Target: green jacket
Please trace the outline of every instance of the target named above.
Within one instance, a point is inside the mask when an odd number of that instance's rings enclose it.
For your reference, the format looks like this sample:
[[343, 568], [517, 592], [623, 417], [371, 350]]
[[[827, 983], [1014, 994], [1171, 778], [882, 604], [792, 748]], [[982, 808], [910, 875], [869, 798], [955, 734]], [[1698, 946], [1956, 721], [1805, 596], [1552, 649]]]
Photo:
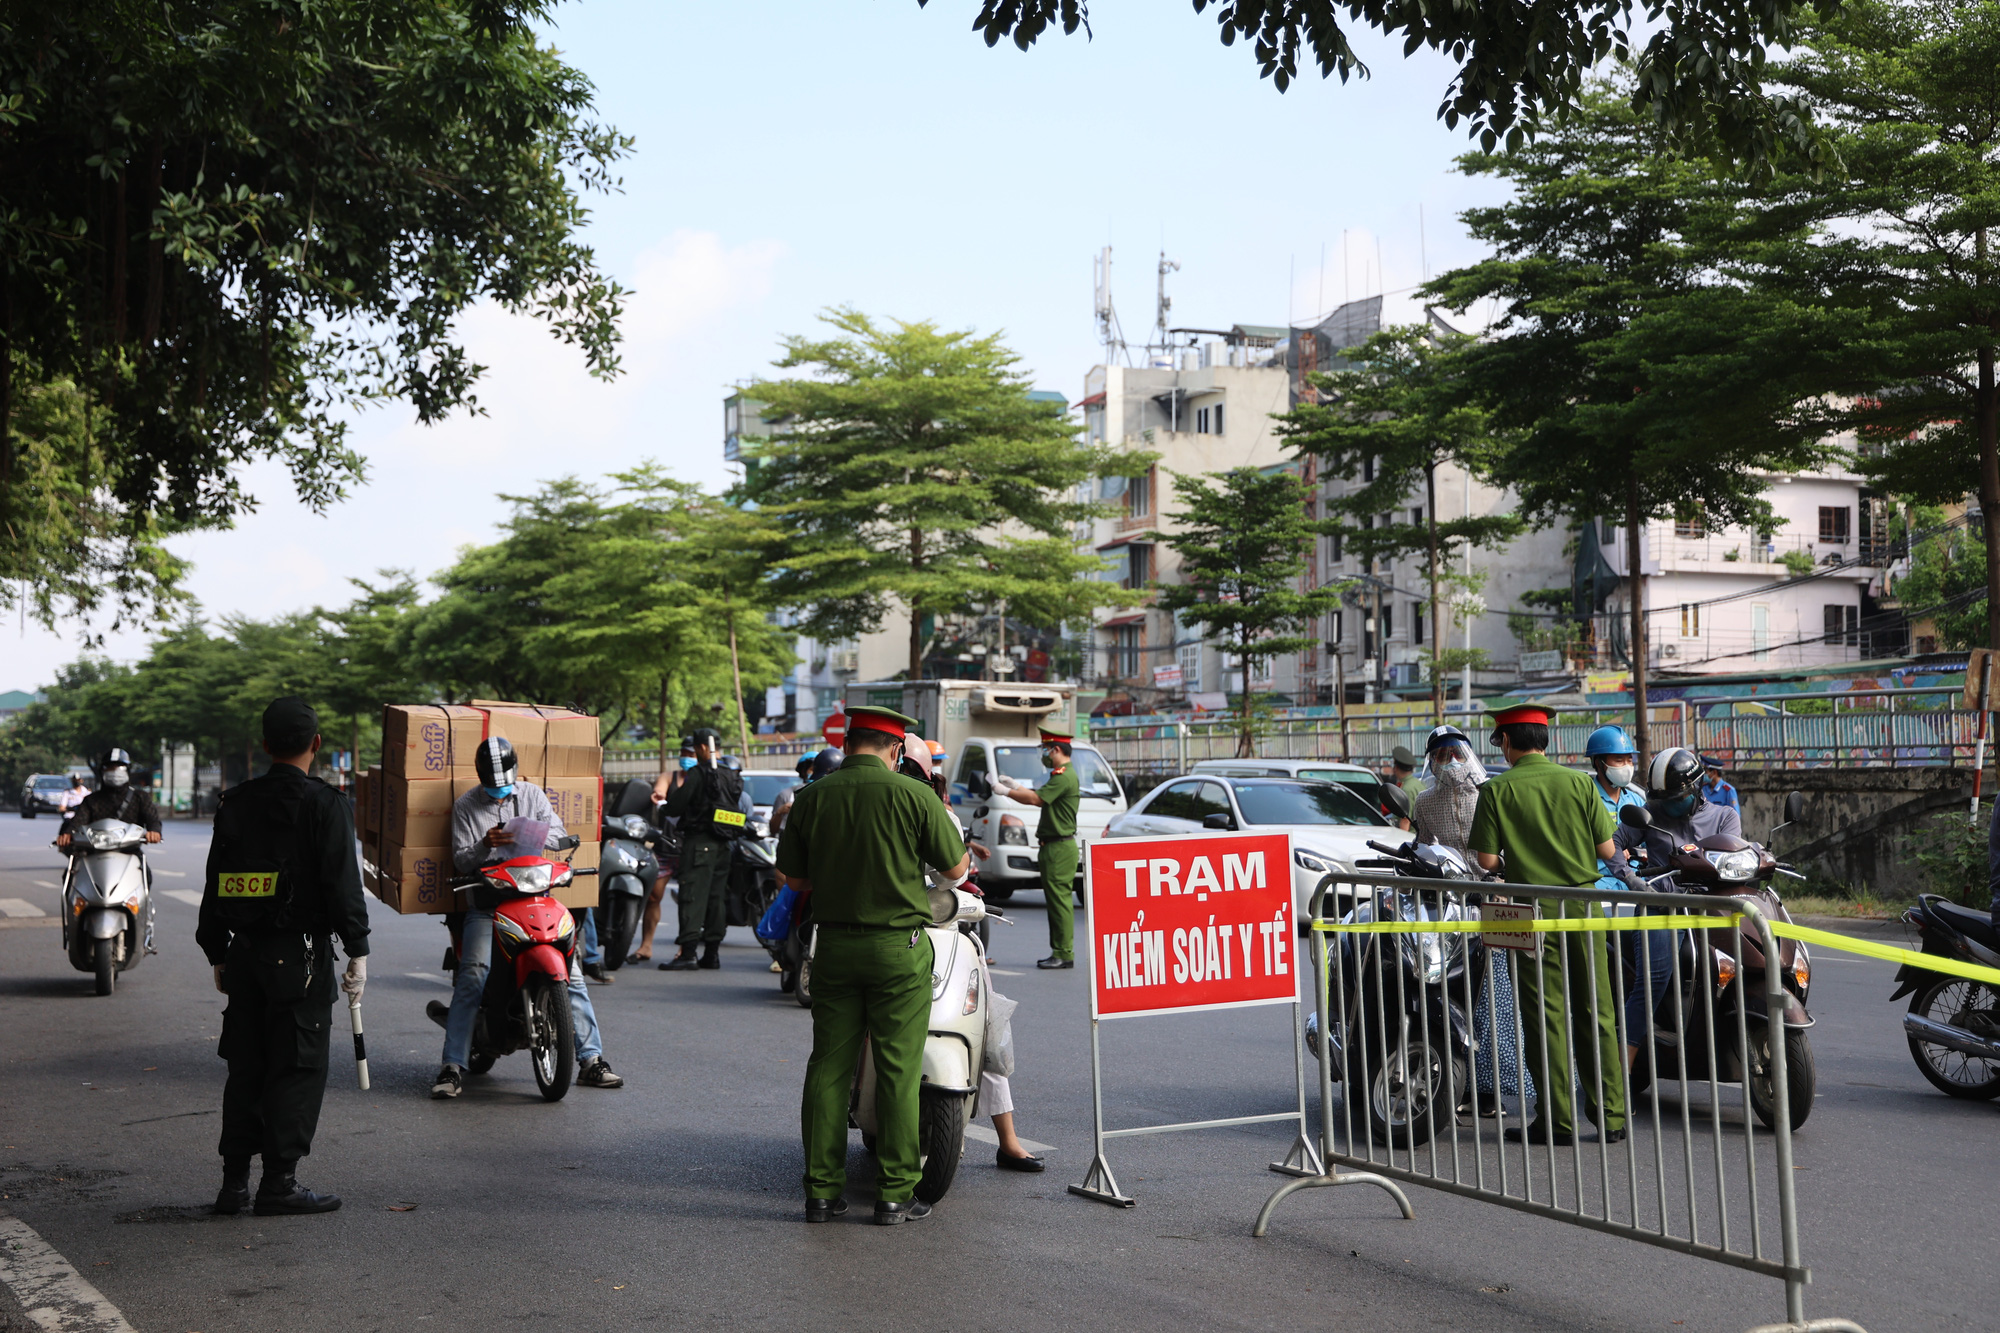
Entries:
[[870, 754], [849, 754], [839, 770], [800, 789], [785, 823], [776, 856], [778, 870], [787, 876], [812, 882], [814, 922], [901, 929], [919, 928], [930, 920], [924, 867], [949, 871], [965, 857], [964, 835], [930, 786], [890, 771], [882, 759]]

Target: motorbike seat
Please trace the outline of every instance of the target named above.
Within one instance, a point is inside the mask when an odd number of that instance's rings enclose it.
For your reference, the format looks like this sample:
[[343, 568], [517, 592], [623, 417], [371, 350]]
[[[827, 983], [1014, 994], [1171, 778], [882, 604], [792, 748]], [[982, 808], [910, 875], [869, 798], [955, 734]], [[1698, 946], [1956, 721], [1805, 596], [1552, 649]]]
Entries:
[[2000, 950], [2000, 933], [1994, 930], [1989, 913], [1965, 908], [1939, 900], [1930, 903], [1930, 910], [1947, 925], [1988, 948]]
[[635, 778], [627, 781], [611, 809], [612, 816], [639, 815], [643, 817], [651, 815], [652, 809], [651, 793], [653, 786], [651, 779]]

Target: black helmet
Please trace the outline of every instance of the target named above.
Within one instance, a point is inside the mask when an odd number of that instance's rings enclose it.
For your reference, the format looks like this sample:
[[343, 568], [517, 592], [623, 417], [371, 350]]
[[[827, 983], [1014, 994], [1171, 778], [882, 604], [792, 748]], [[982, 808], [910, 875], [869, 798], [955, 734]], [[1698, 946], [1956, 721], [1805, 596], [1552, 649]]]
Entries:
[[497, 788], [512, 785], [518, 775], [519, 761], [511, 744], [505, 737], [490, 737], [480, 742], [476, 753], [475, 766], [481, 784], [486, 787]]
[[829, 747], [818, 752], [813, 762], [813, 777], [818, 778], [827, 776], [841, 767], [844, 757], [839, 750]]
[[96, 771], [100, 777], [107, 769], [115, 767], [125, 767], [129, 769], [132, 765], [131, 755], [122, 748], [114, 747], [107, 750], [99, 759], [96, 765]]
[[1703, 767], [1697, 755], [1684, 748], [1675, 747], [1661, 751], [1654, 756], [1648, 768], [1647, 779], [1647, 794], [1650, 799], [1671, 800], [1692, 791], [1698, 793], [1703, 775]]

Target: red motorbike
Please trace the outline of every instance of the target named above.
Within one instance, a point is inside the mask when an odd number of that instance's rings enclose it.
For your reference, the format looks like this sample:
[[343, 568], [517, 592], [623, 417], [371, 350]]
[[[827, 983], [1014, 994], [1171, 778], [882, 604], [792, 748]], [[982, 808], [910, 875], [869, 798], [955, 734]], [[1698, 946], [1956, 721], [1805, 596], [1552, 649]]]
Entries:
[[[492, 923], [494, 942], [493, 956], [472, 1035], [467, 1071], [473, 1074], [487, 1074], [500, 1056], [527, 1049], [539, 1091], [548, 1102], [562, 1099], [570, 1088], [574, 1072], [574, 1025], [568, 987], [576, 936], [571, 910], [549, 895], [578, 876], [597, 874], [537, 855], [524, 855], [482, 868], [477, 875], [454, 880], [454, 887], [482, 887], [499, 896]], [[463, 914], [453, 914], [447, 921], [454, 941], [447, 968], [456, 973]], [[446, 1025], [450, 1006], [431, 1000], [426, 1013], [442, 1027]], [[572, 850], [579, 840], [571, 836], [562, 850]]]

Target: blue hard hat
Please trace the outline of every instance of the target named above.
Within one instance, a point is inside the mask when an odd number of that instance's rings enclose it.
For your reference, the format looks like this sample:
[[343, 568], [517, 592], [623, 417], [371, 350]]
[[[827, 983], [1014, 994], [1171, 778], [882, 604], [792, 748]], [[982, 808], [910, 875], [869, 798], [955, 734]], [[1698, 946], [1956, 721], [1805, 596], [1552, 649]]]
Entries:
[[1597, 728], [1591, 733], [1586, 742], [1585, 753], [1587, 757], [1633, 755], [1637, 753], [1635, 745], [1620, 727], [1608, 725]]

